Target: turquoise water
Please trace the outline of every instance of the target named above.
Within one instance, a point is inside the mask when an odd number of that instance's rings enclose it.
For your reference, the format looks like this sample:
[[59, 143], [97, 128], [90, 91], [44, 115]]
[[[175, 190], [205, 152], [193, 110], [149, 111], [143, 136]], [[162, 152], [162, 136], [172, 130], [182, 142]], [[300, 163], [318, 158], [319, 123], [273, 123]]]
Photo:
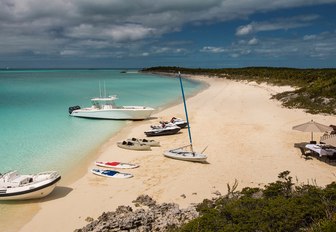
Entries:
[[[21, 70], [19, 71], [0, 71], [0, 121], [1, 125], [0, 142], [0, 173], [14, 169], [23, 172], [37, 172], [47, 170], [56, 170], [62, 173], [66, 171], [95, 150], [116, 132], [126, 125], [127, 121], [100, 120], [76, 118], [68, 116], [68, 107], [76, 105], [85, 106], [91, 106], [90, 99], [99, 96], [99, 83], [105, 83], [107, 93], [111, 95], [117, 94], [119, 99], [116, 103], [120, 105], [144, 105], [156, 108], [181, 98], [181, 94], [178, 79], [139, 73], [129, 73], [123, 74], [118, 70]], [[196, 82], [184, 81], [185, 91], [190, 94], [200, 89], [201, 85]]]

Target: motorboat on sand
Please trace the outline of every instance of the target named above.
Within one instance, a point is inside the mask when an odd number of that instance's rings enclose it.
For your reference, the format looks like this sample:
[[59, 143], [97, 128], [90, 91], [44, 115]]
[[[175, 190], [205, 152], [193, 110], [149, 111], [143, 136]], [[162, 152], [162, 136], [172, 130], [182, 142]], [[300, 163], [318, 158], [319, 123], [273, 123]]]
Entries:
[[150, 130], [145, 131], [146, 136], [158, 136], [167, 135], [171, 135], [175, 134], [179, 132], [181, 128], [171, 123], [166, 124], [164, 123], [159, 124], [161, 125], [154, 126], [152, 125]]
[[48, 195], [53, 191], [56, 186], [57, 182], [61, 179], [61, 177], [58, 172], [54, 171], [40, 172], [42, 173], [24, 175], [17, 172], [19, 171], [10, 171], [4, 174], [0, 174], [0, 200], [20, 200], [35, 199], [44, 197]]
[[116, 95], [111, 96], [107, 97], [91, 98], [92, 106], [87, 108], [82, 108], [79, 106], [75, 106], [69, 107], [69, 114], [72, 116], [77, 117], [90, 118], [105, 119], [128, 120], [141, 120], [149, 118], [152, 113], [155, 109], [150, 107], [144, 106], [117, 106], [114, 101], [118, 99]]

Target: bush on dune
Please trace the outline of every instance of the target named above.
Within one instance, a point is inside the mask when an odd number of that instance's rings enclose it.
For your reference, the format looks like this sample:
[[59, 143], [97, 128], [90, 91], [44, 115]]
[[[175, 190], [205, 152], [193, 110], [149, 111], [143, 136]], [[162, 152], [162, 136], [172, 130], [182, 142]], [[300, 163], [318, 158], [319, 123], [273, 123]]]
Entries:
[[336, 183], [334, 182], [323, 188], [308, 184], [297, 186], [294, 185], [288, 171], [279, 174], [279, 180], [273, 183], [266, 185], [264, 189], [254, 188], [244, 188], [241, 192], [237, 192], [234, 197], [222, 196], [215, 200], [204, 200], [198, 207], [201, 216], [185, 225], [176, 231], [182, 231], [184, 232], [193, 231], [275, 231], [335, 231], [336, 225]]

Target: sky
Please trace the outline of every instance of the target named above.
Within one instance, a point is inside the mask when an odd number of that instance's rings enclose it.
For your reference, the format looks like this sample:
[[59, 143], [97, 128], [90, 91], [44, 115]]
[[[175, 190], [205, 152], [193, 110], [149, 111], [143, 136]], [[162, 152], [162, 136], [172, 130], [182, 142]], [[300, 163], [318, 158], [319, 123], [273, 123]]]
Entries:
[[256, 66], [307, 68], [336, 68], [336, 0], [165, 0], [0, 0], [0, 69], [10, 68], [142, 68], [156, 66], [178, 66], [194, 68], [230, 68]]

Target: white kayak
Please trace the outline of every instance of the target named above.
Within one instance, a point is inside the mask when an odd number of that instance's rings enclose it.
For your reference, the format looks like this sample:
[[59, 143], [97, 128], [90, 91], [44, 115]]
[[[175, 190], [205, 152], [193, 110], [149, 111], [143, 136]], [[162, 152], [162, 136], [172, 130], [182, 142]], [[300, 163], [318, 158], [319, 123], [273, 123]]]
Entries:
[[171, 149], [173, 150], [168, 150], [163, 153], [166, 157], [175, 159], [179, 160], [195, 162], [206, 162], [207, 157], [205, 154], [188, 151], [181, 149]]
[[109, 162], [100, 162], [98, 161], [94, 163], [98, 166], [110, 168], [123, 169], [131, 169], [139, 167], [139, 165], [135, 164], [128, 163], [116, 162], [117, 161]]
[[125, 178], [129, 178], [133, 177], [133, 175], [129, 173], [123, 173], [116, 171], [112, 170], [98, 169], [92, 169], [91, 171], [93, 174], [105, 177], [114, 178], [124, 179]]
[[151, 147], [150, 146], [145, 144], [141, 144], [137, 142], [125, 141], [121, 141], [123, 142], [117, 142], [117, 146], [124, 149], [134, 150], [141, 151], [147, 150], [151, 150]]
[[149, 139], [145, 139], [131, 138], [132, 139], [127, 139], [127, 141], [136, 142], [144, 145], [155, 146], [160, 146], [160, 142], [158, 141], [153, 140]]

